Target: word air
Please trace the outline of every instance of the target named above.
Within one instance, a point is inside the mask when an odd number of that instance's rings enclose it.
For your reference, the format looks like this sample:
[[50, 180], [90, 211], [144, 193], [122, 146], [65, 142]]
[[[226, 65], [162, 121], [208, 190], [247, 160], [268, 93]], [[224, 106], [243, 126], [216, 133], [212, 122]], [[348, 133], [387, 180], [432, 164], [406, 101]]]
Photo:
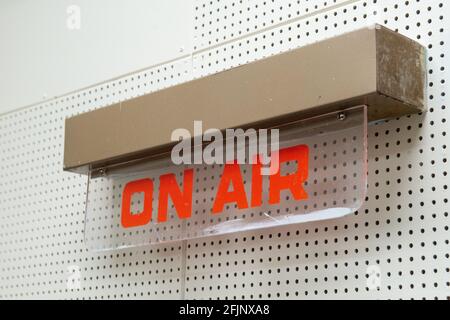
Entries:
[[[290, 192], [295, 200], [299, 201], [309, 198], [303, 186], [308, 177], [308, 163], [309, 149], [305, 144], [278, 150], [273, 156], [278, 163], [278, 169], [284, 162], [296, 162], [296, 171], [282, 176], [280, 168], [268, 176], [268, 190], [263, 191], [263, 176], [261, 172], [262, 162], [258, 161], [251, 165], [251, 185], [249, 195], [245, 190], [240, 164], [235, 162], [224, 164], [221, 178], [215, 190], [215, 196], [211, 210], [211, 214], [221, 214], [226, 204], [235, 204], [239, 209], [243, 209], [260, 207], [263, 202], [263, 194], [270, 205], [280, 204], [281, 198], [281, 192], [286, 190]], [[175, 174], [171, 173], [164, 174], [159, 177], [159, 185], [157, 197], [157, 208], [153, 208], [152, 200], [155, 192], [153, 180], [149, 178], [141, 179], [129, 182], [124, 186], [122, 197], [121, 225], [125, 228], [137, 227], [145, 225], [155, 218], [157, 223], [166, 223], [168, 216], [169, 196], [179, 219], [189, 219], [193, 211], [193, 194], [195, 177], [193, 169], [185, 169], [181, 185], [177, 182]], [[141, 212], [133, 213], [131, 209], [132, 198], [135, 193], [143, 193], [143, 203]]]

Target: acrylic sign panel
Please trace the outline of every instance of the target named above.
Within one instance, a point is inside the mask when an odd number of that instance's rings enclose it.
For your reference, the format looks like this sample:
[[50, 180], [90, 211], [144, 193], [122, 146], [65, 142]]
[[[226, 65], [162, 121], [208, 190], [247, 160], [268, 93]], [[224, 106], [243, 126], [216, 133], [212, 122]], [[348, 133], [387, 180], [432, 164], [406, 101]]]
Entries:
[[367, 182], [367, 148], [366, 144], [367, 130], [366, 106], [361, 106], [334, 113], [302, 120], [281, 131], [279, 150], [280, 167], [278, 172], [268, 176], [262, 175], [258, 164], [192, 165], [175, 165], [168, 159], [140, 164], [108, 174], [103, 177], [89, 179], [86, 205], [85, 240], [89, 248], [96, 250], [110, 249], [196, 238], [233, 232], [341, 217], [358, 209], [364, 200]]

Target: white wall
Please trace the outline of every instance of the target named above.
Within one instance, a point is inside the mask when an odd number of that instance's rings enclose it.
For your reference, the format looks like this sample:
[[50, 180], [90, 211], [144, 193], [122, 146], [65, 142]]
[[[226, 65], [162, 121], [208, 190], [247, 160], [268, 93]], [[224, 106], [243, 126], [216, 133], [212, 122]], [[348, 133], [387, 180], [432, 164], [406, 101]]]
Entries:
[[[161, 1], [131, 0], [125, 1], [113, 0], [0, 0], [0, 113], [10, 111], [101, 82], [191, 53], [192, 0], [167, 0]], [[80, 29], [69, 29], [66, 24], [71, 15], [66, 10], [71, 4], [80, 7]]]

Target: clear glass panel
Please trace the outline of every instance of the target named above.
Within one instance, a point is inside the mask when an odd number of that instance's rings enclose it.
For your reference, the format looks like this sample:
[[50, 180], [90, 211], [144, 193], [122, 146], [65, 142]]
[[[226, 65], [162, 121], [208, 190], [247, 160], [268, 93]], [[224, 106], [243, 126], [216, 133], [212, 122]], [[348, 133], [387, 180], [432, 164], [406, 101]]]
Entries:
[[[281, 170], [275, 175], [260, 175], [257, 165], [247, 164], [238, 165], [238, 173], [234, 165], [174, 165], [169, 158], [137, 164], [125, 168], [108, 171], [104, 177], [89, 178], [86, 204], [85, 241], [88, 247], [95, 250], [102, 250], [188, 239], [254, 229], [335, 218], [349, 214], [359, 209], [365, 197], [367, 182], [367, 106], [358, 106], [341, 111], [307, 119], [290, 124], [280, 132], [279, 157]], [[225, 178], [233, 178], [229, 185]], [[177, 197], [175, 206], [171, 196]], [[167, 197], [167, 189], [173, 192]]]

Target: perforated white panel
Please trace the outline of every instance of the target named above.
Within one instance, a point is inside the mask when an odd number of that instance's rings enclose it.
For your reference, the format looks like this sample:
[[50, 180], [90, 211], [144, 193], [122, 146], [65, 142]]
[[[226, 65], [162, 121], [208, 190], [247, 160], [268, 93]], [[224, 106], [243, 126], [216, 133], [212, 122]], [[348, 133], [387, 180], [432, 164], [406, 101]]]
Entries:
[[[191, 57], [153, 68], [43, 104], [0, 117], [0, 298], [75, 298], [88, 299], [111, 298], [388, 298], [447, 298], [450, 294], [448, 171], [447, 121], [449, 117], [449, 74], [450, 4], [443, 0], [295, 1], [196, 0], [193, 5], [194, 51]], [[367, 25], [375, 21], [421, 42], [428, 50], [428, 112], [370, 126], [368, 139], [369, 155], [369, 182], [367, 198], [361, 210], [350, 216], [339, 219], [196, 240], [99, 253], [88, 252], [83, 242], [83, 235], [86, 177], [62, 172], [64, 119], [69, 116], [235, 66]]]

